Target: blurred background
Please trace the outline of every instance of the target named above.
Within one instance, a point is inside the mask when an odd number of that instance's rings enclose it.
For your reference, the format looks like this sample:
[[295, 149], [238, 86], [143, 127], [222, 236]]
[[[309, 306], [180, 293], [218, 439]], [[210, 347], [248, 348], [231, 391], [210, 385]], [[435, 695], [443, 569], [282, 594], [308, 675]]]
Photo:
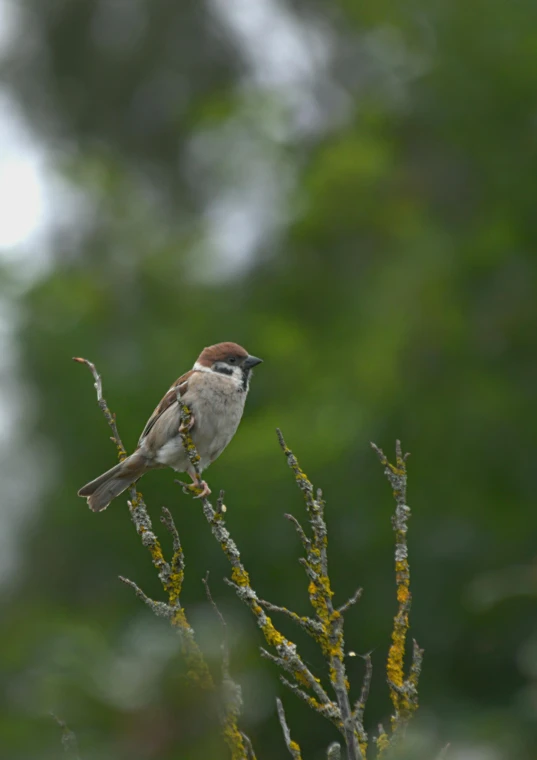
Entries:
[[[307, 614], [308, 603], [297, 538], [283, 513], [305, 514], [274, 432], [277, 425], [328, 502], [332, 578], [340, 603], [361, 585], [364, 597], [348, 617], [347, 648], [373, 654], [374, 680], [365, 723], [372, 731], [391, 714], [384, 670], [395, 604], [391, 493], [368, 443], [371, 439], [391, 453], [397, 436], [409, 452], [410, 552], [413, 590], [412, 633], [426, 650], [419, 717], [413, 725], [413, 758], [431, 758], [449, 740], [454, 760], [530, 760], [537, 740], [537, 511], [535, 507], [537, 286], [537, 6], [532, 2], [414, 0], [404, 4], [363, 0], [3, 0], [0, 4], [0, 480], [0, 756], [14, 760], [48, 760], [61, 754], [59, 730], [48, 714], [56, 712], [77, 734], [83, 760], [196, 760], [228, 757], [208, 704], [189, 687], [176, 637], [116, 579], [125, 574], [156, 599], [163, 594], [121, 498], [103, 514], [93, 515], [76, 495], [78, 487], [114, 463], [115, 453], [86, 368], [71, 363], [74, 354], [96, 361], [127, 448], [132, 449], [149, 414], [174, 379], [190, 367], [204, 345], [233, 339], [266, 360], [254, 377], [244, 420], [233, 443], [207, 474], [214, 492], [225, 487], [228, 522], [260, 596]], [[156, 525], [162, 504], [174, 511], [188, 562], [182, 603], [217, 676], [221, 632], [205, 599], [202, 577], [210, 569], [212, 590], [232, 629], [232, 669], [244, 692], [243, 724], [261, 759], [287, 756], [275, 713], [275, 696], [283, 697], [293, 734], [308, 758], [319, 758], [336, 733], [280, 686], [274, 667], [259, 659], [260, 631], [222, 579], [230, 571], [197, 505], [175, 487], [171, 470], [144, 477], [142, 488]], [[321, 655], [285, 620], [277, 621], [321, 677], [327, 673]], [[364, 662], [358, 656], [348, 662], [354, 697], [358, 697]]]

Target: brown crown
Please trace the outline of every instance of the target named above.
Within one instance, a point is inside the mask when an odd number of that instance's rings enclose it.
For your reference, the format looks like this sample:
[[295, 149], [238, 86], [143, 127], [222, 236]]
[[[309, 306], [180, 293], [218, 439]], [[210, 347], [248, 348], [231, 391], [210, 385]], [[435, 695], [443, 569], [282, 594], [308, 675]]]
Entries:
[[237, 344], [232, 342], [223, 342], [204, 348], [197, 360], [198, 363], [204, 366], [211, 366], [218, 361], [224, 361], [230, 356], [235, 356], [239, 358], [246, 358], [249, 354], [244, 348]]

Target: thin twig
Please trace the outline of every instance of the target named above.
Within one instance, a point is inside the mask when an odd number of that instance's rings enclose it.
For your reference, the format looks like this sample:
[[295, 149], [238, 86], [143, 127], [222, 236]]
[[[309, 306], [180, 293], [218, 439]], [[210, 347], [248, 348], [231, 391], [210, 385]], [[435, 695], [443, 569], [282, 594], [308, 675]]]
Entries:
[[[319, 682], [311, 672], [298, 653], [296, 645], [279, 632], [261, 606], [257, 594], [252, 587], [249, 575], [242, 562], [240, 553], [226, 526], [223, 514], [216, 511], [207, 497], [202, 497], [201, 501], [204, 515], [211, 528], [213, 535], [220, 545], [232, 568], [231, 579], [224, 579], [235, 591], [240, 600], [248, 606], [254, 615], [267, 643], [275, 649], [279, 658], [286, 663], [286, 670], [292, 674], [298, 683], [307, 685], [316, 695], [321, 704], [330, 708], [330, 712], [337, 711], [337, 706], [333, 704]], [[201, 479], [198, 454], [189, 431], [190, 410], [181, 402], [180, 407], [181, 426], [180, 433], [184, 448], [189, 458], [190, 463], [197, 476]], [[312, 702], [317, 705], [317, 699]]]
[[50, 716], [56, 721], [62, 732], [61, 742], [65, 753], [70, 760], [80, 760], [77, 738], [74, 732], [68, 728], [65, 722], [53, 713], [51, 711]]
[[289, 728], [287, 723], [283, 705], [280, 699], [277, 697], [277, 711], [285, 742], [290, 754], [294, 760], [301, 760], [301, 753], [300, 746], [292, 740]]
[[130, 587], [135, 591], [136, 596], [148, 606], [156, 616], [167, 618], [171, 618], [173, 614], [173, 610], [168, 604], [158, 601], [156, 601], [150, 598], [131, 580], [122, 576], [118, 576], [121, 581]]
[[359, 700], [355, 703], [353, 711], [357, 731], [359, 735], [361, 746], [365, 748], [363, 752], [365, 756], [368, 741], [368, 736], [364, 726], [364, 714], [369, 694], [373, 671], [371, 654], [367, 653], [363, 658], [365, 662], [365, 669], [361, 692]]
[[369, 694], [373, 671], [371, 653], [366, 653], [363, 657], [365, 664], [365, 669], [361, 692], [359, 700], [354, 704], [354, 713], [357, 721], [362, 722], [365, 708]]
[[220, 622], [223, 630], [223, 637], [221, 646], [222, 652], [222, 668], [224, 677], [229, 677], [229, 665], [230, 661], [228, 633], [227, 624], [224, 617], [213, 598], [209, 586], [209, 571], [207, 571], [205, 578], [202, 580], [204, 584], [207, 598]]
[[373, 738], [373, 742], [376, 744], [377, 750], [377, 758], [381, 758], [390, 747], [390, 740], [383, 726], [380, 722], [378, 725], [378, 736]]
[[391, 719], [392, 733], [391, 743], [398, 741], [404, 736], [407, 724], [418, 707], [418, 693], [417, 689], [423, 655], [422, 651], [414, 641], [413, 652], [413, 659], [408, 678], [405, 678], [404, 663], [406, 639], [409, 628], [409, 617], [412, 598], [410, 590], [410, 570], [408, 560], [407, 532], [410, 509], [406, 503], [407, 475], [406, 462], [409, 455], [402, 452], [401, 442], [396, 440], [396, 463], [392, 464], [381, 449], [376, 444], [370, 443], [384, 468], [384, 473], [391, 487], [396, 503], [395, 514], [392, 519], [393, 529], [395, 533], [395, 568], [398, 608], [394, 621], [391, 646], [389, 651], [387, 663], [387, 679], [394, 711]]
[[331, 743], [327, 750], [327, 760], [341, 760], [341, 747], [339, 743], [335, 742]]
[[301, 616], [285, 607], [281, 606], [275, 605], [265, 600], [259, 599], [259, 604], [269, 611], [281, 613], [285, 615], [315, 638], [322, 632], [322, 627], [319, 622], [311, 618], [305, 616]]
[[[130, 489], [131, 498], [128, 502], [131, 518], [143, 544], [148, 550], [162, 586], [168, 597], [168, 605], [171, 611], [170, 620], [171, 624], [180, 636], [182, 649], [186, 659], [189, 672], [200, 687], [209, 690], [214, 690], [214, 682], [193, 633], [180, 602], [183, 578], [182, 557], [177, 554], [171, 564], [166, 561], [158, 538], [154, 532], [150, 515], [142, 495], [134, 485]], [[93, 375], [98, 404], [113, 432], [113, 439], [117, 447], [119, 459], [123, 459], [127, 454], [118, 431], [114, 414], [110, 411], [103, 394], [102, 380], [94, 364], [88, 360], [76, 356], [75, 361], [86, 365]], [[148, 604], [146, 595], [131, 581], [126, 581], [136, 592], [143, 601]], [[164, 611], [164, 606], [157, 609]]]
[[[230, 654], [227, 624], [224, 617], [213, 598], [209, 586], [209, 570], [203, 580], [208, 600], [220, 622], [223, 630], [223, 637], [221, 645], [222, 657], [222, 693], [224, 737], [232, 756], [232, 760], [251, 757], [253, 752], [252, 745], [246, 734], [238, 729], [237, 725], [242, 707], [242, 693], [240, 685], [233, 680], [230, 675]], [[246, 743], [244, 738], [248, 739]]]
[[361, 597], [363, 590], [362, 588], [359, 588], [352, 597], [348, 599], [345, 603], [338, 608], [338, 613], [343, 614], [349, 610], [354, 604], [356, 604]]
[[172, 535], [173, 545], [173, 553], [172, 560], [170, 564], [172, 574], [184, 573], [185, 565], [184, 555], [178, 531], [176, 527], [170, 510], [163, 506], [162, 509], [161, 521], [170, 533]]
[[448, 743], [442, 748], [436, 759], [437, 760], [446, 760], [448, 753], [452, 744]]
[[241, 734], [247, 754], [247, 760], [256, 760], [256, 757], [252, 743], [249, 737], [242, 731]]
[[306, 551], [309, 551], [311, 547], [311, 541], [306, 535], [300, 523], [294, 515], [287, 513], [283, 516], [293, 523], [297, 532]]
[[280, 674], [280, 681], [291, 691], [315, 711], [330, 721], [342, 733], [342, 729], [339, 709], [333, 701], [323, 703], [319, 701], [314, 697], [308, 694], [295, 683], [293, 683]]
[[80, 357], [73, 357], [73, 361], [84, 364], [90, 369], [94, 379], [94, 386], [96, 390], [98, 404], [106, 419], [113, 433], [112, 439], [118, 450], [118, 455], [120, 460], [126, 458], [127, 454], [126, 450], [123, 444], [118, 431], [115, 416], [109, 409], [106, 401], [103, 396], [102, 380], [96, 368], [95, 364], [84, 358]]
[[348, 760], [362, 760], [365, 753], [365, 746], [361, 747], [349, 698], [349, 683], [346, 675], [343, 631], [344, 619], [340, 611], [334, 608], [332, 599], [333, 594], [328, 573], [327, 540], [327, 528], [324, 516], [324, 502], [320, 488], [315, 492], [312, 484], [300, 466], [297, 459], [286, 443], [279, 428], [277, 433], [281, 448], [294, 475], [297, 486], [302, 491], [313, 537], [306, 549], [306, 557], [300, 560], [310, 580], [309, 589], [310, 600], [322, 628], [322, 633], [316, 638], [329, 664], [330, 679], [341, 718], [341, 728], [346, 744]]

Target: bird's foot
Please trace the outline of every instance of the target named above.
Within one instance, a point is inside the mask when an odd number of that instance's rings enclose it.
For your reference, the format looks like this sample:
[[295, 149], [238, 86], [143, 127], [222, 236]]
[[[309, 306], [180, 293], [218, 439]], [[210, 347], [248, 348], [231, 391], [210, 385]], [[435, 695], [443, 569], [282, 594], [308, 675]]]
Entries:
[[179, 480], [175, 480], [176, 483], [180, 485], [185, 493], [195, 494], [194, 498], [198, 499], [200, 498], [204, 498], [211, 494], [212, 492], [205, 480], [198, 480], [197, 478], [193, 478], [193, 483], [186, 483]]
[[179, 433], [183, 433], [188, 432], [192, 429], [195, 423], [195, 419], [194, 414], [191, 413], [190, 416], [188, 423], [181, 422], [181, 424], [179, 428]]
[[208, 497], [212, 492], [208, 485], [206, 481], [202, 480], [194, 484], [195, 488], [201, 491], [193, 498], [199, 499]]

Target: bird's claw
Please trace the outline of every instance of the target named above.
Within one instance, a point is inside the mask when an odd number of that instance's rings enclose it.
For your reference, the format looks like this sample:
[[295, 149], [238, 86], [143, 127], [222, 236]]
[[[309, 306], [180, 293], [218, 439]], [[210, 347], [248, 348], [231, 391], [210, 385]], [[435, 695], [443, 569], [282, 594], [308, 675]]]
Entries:
[[193, 484], [197, 490], [201, 489], [200, 493], [193, 497], [196, 499], [206, 498], [208, 496], [212, 493], [206, 481], [203, 480], [197, 484]]
[[186, 483], [179, 480], [175, 480], [176, 483], [180, 485], [185, 493], [196, 494], [193, 498], [197, 499], [204, 498], [211, 494], [212, 492], [208, 485], [205, 481], [195, 481], [191, 483]]
[[179, 429], [179, 433], [191, 432], [190, 431], [195, 423], [195, 418], [193, 414], [191, 412], [190, 417], [188, 423], [181, 422]]

